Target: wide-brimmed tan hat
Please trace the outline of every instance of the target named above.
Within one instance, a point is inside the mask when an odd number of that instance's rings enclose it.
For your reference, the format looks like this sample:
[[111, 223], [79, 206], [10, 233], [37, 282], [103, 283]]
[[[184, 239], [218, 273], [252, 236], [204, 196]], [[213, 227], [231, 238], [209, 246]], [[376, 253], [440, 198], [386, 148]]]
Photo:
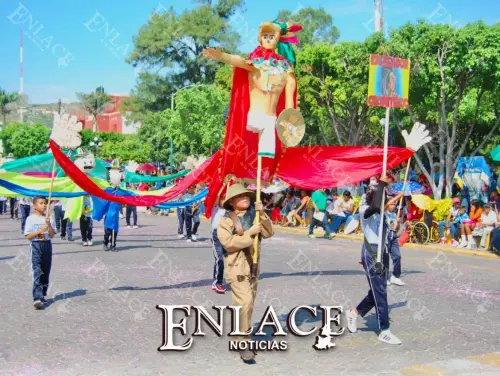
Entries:
[[228, 187], [225, 199], [223, 203], [223, 207], [227, 210], [232, 210], [232, 206], [231, 206], [229, 201], [233, 198], [237, 196], [242, 195], [244, 194], [249, 196], [251, 200], [255, 200], [255, 192], [251, 191], [247, 189], [241, 184], [234, 184], [229, 187]]

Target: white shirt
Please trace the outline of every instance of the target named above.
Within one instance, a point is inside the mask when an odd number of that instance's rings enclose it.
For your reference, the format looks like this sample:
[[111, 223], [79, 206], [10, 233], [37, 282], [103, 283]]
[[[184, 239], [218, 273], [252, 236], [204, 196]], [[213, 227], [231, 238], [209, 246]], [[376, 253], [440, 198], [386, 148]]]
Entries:
[[[26, 219], [24, 235], [26, 235], [25, 236], [36, 231], [37, 231], [45, 225], [45, 221], [46, 217], [45, 216], [35, 215], [31, 215]], [[44, 234], [45, 236], [45, 240], [50, 240], [49, 233], [47, 230]], [[51, 225], [54, 230], [54, 233], [56, 227], [53, 219], [51, 217]], [[30, 241], [39, 241], [42, 239], [34, 238]]]
[[380, 214], [374, 214], [367, 219], [364, 218], [365, 211], [370, 207], [368, 205], [364, 205], [359, 208], [361, 227], [362, 225], [363, 232], [369, 244], [378, 244], [378, 235], [380, 223]]
[[212, 224], [211, 222], [212, 231], [216, 230], [221, 219], [224, 215], [225, 215], [226, 211], [224, 208], [220, 208], [220, 207], [216, 205], [213, 210], [212, 213]]
[[481, 217], [481, 223], [486, 226], [492, 227], [497, 221], [497, 217], [495, 212], [494, 211], [490, 209], [489, 213], [487, 215], [484, 211]]
[[451, 215], [451, 219], [454, 220], [459, 214], [459, 208], [456, 208], [452, 206], [451, 210], [450, 211]]
[[341, 217], [345, 217], [345, 215], [342, 208], [342, 202], [344, 201], [343, 198], [338, 198], [335, 201], [332, 213], [331, 211], [331, 214], [336, 215]]

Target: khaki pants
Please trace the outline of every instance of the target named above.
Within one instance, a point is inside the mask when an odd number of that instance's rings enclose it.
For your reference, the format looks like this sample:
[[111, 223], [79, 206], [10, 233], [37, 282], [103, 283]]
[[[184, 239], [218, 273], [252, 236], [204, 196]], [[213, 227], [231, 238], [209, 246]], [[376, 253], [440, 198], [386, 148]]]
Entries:
[[[257, 290], [259, 272], [257, 272], [257, 278], [252, 279], [250, 275], [236, 275], [234, 279], [230, 278], [229, 284], [232, 292], [232, 306], [241, 306], [240, 315], [240, 323], [239, 328], [240, 332], [247, 332], [252, 326], [252, 316]], [[235, 336], [230, 338], [231, 341], [236, 341], [240, 342], [249, 340], [251, 336]]]

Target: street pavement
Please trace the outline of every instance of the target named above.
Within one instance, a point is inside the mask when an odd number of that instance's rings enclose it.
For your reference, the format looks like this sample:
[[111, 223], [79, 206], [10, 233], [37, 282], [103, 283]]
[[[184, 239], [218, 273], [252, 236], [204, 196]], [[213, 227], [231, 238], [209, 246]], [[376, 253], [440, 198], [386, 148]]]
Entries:
[[[316, 333], [307, 337], [287, 336], [288, 349], [284, 352], [271, 351], [259, 353], [254, 364], [244, 364], [236, 353], [228, 351], [229, 316], [225, 316], [225, 335], [219, 339], [204, 323], [205, 337], [194, 337], [194, 344], [186, 352], [158, 352], [162, 342], [162, 315], [155, 305], [201, 305], [211, 312], [214, 305], [231, 305], [231, 292], [221, 295], [211, 291], [213, 260], [209, 222], [202, 221], [199, 241], [191, 243], [177, 239], [175, 216], [163, 217], [139, 214], [139, 229], [127, 229], [121, 219], [117, 253], [102, 251], [103, 228], [101, 223], [94, 223], [94, 247], [82, 247], [77, 222], [74, 229], [76, 242], [63, 241], [56, 234], [47, 308], [37, 311], [32, 307], [30, 264], [28, 241], [20, 234], [20, 222], [0, 215], [0, 375], [242, 375], [307, 375], [311, 374], [388, 375], [500, 375], [499, 319], [500, 297], [500, 260], [438, 251], [432, 252], [411, 248], [402, 249], [404, 287], [389, 286], [388, 290], [392, 331], [404, 341], [400, 347], [379, 343], [375, 334], [377, 324], [374, 310], [358, 322], [358, 333], [347, 333], [334, 338], [336, 347], [321, 351], [313, 349]], [[360, 242], [346, 239], [310, 239], [303, 235], [278, 230], [273, 238], [264, 241], [261, 259], [261, 274], [253, 319], [256, 326], [268, 305], [273, 305], [285, 328], [287, 313], [298, 305], [341, 305], [346, 309], [358, 303], [368, 291], [368, 283], [360, 263]], [[302, 317], [301, 330], [322, 326], [320, 317]], [[183, 338], [176, 329], [176, 344], [185, 342], [194, 331], [194, 318], [187, 319], [187, 335]], [[340, 325], [346, 327], [344, 314]]]

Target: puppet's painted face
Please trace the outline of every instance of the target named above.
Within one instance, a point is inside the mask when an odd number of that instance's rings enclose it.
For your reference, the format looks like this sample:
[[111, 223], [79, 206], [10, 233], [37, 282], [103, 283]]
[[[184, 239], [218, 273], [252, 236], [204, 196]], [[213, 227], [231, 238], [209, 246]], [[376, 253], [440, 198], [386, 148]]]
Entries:
[[119, 187], [122, 181], [123, 175], [121, 171], [117, 169], [111, 169], [109, 172], [109, 178], [111, 185], [115, 187]]
[[93, 155], [91, 154], [87, 154], [87, 155], [80, 157], [76, 158], [75, 162], [74, 162], [77, 167], [82, 171], [88, 171], [92, 170], [95, 166], [95, 159]]
[[279, 41], [280, 37], [280, 29], [276, 25], [269, 23], [265, 23], [261, 25], [259, 32], [259, 37], [258, 39], [262, 47], [268, 50], [275, 50]]
[[262, 47], [269, 50], [273, 50], [276, 49], [278, 41], [279, 41], [279, 35], [271, 32], [264, 32], [261, 37], [261, 43]]

